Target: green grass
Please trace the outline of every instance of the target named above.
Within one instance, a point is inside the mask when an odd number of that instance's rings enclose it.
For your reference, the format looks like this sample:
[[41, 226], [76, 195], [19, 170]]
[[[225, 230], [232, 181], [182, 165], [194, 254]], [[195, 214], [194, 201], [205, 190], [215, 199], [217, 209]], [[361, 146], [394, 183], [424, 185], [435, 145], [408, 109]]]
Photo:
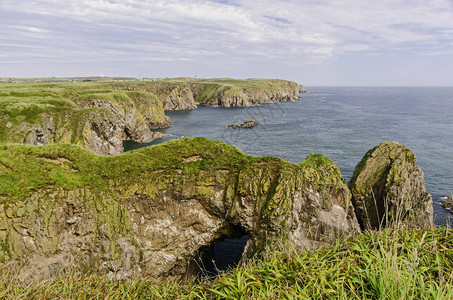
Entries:
[[[118, 156], [98, 156], [87, 150], [68, 144], [56, 144], [37, 147], [18, 144], [12, 144], [0, 145], [0, 194], [5, 196], [12, 200], [24, 199], [41, 188], [62, 188], [66, 190], [70, 190], [82, 187], [90, 187], [94, 190], [110, 189], [110, 181], [120, 182], [127, 187], [130, 177], [131, 184], [138, 179], [156, 172], [156, 176], [162, 176], [165, 172], [177, 176], [176, 169], [180, 169], [187, 173], [198, 173], [202, 170], [208, 173], [214, 172], [219, 169], [238, 168], [247, 163], [259, 159], [243, 154], [240, 150], [225, 143], [213, 141], [203, 138], [184, 138], [167, 142], [163, 144], [128, 152]], [[184, 163], [184, 159], [195, 155], [200, 155], [204, 160]]]
[[331, 247], [324, 247], [314, 251], [303, 252], [299, 251], [270, 252], [261, 260], [256, 259], [221, 275], [211, 282], [206, 281], [188, 285], [177, 283], [165, 283], [159, 286], [147, 284], [146, 281], [114, 282], [98, 276], [69, 273], [54, 280], [37, 284], [21, 285], [14, 276], [4, 271], [0, 285], [0, 298], [13, 299], [244, 299], [453, 299], [453, 232], [444, 228], [435, 230], [425, 231], [416, 231], [409, 229], [377, 231], [369, 231], [351, 240], [344, 240]]

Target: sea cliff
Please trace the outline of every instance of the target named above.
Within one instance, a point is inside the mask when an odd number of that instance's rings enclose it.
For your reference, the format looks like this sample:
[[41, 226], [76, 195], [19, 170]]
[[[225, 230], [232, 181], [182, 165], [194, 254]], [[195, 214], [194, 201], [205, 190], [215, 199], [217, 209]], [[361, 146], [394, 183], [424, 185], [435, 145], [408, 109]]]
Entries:
[[293, 164], [277, 158], [248, 156], [232, 146], [202, 138], [184, 138], [116, 156], [98, 156], [73, 145], [53, 145], [38, 147], [19, 145], [5, 145], [0, 147], [0, 224], [0, 262], [8, 264], [10, 269], [18, 268], [20, 278], [24, 280], [52, 278], [58, 270], [77, 269], [103, 274], [112, 279], [145, 278], [158, 282], [165, 280], [190, 278], [198, 273], [192, 263], [200, 254], [200, 250], [220, 239], [234, 236], [239, 232], [250, 236], [244, 255], [251, 257], [269, 247], [276, 249], [287, 247], [314, 249], [325, 243], [333, 244], [340, 236], [359, 233], [360, 229], [353, 210], [350, 193], [337, 166], [324, 156], [317, 154], [310, 155], [303, 163]]
[[42, 145], [53, 143], [73, 143], [101, 155], [115, 155], [123, 152], [122, 140], [133, 140], [139, 142], [147, 142], [165, 135], [152, 129], [171, 126], [172, 122], [165, 114], [165, 110], [181, 110], [194, 109], [199, 105], [228, 107], [257, 105], [263, 103], [276, 103], [280, 101], [298, 101], [300, 92], [306, 91], [303, 87], [293, 82], [280, 80], [250, 79], [246, 80], [224, 79], [204, 79], [176, 78], [174, 79], [147, 81], [117, 81], [95, 82], [5, 84], [0, 86], [0, 142]]
[[[196, 261], [203, 255], [203, 249], [224, 238], [247, 234], [249, 238], [242, 259], [256, 257], [267, 250], [292, 249], [303, 251], [316, 249], [326, 244], [334, 245], [340, 239], [361, 233], [355, 210], [362, 218], [369, 206], [359, 203], [360, 196], [354, 186], [352, 194], [337, 166], [325, 156], [315, 153], [308, 156], [304, 162], [293, 164], [275, 157], [252, 157], [227, 144], [202, 138], [182, 138], [158, 145], [129, 152], [116, 156], [99, 156], [74, 145], [58, 144], [38, 147], [26, 145], [0, 145], [0, 266], [18, 272], [17, 278], [25, 282], [53, 278], [60, 272], [67, 270], [94, 273], [116, 280], [142, 279], [158, 283], [167, 280], [193, 280], [199, 272]], [[382, 227], [391, 226], [427, 229], [432, 228], [432, 203], [424, 188], [423, 174], [417, 173], [413, 152], [399, 145], [394, 148], [410, 160], [411, 164], [397, 162], [391, 173], [410, 174], [397, 181], [388, 181], [386, 187], [391, 194], [375, 194], [378, 212], [382, 210], [385, 201], [392, 203], [389, 210], [380, 218], [396, 220], [393, 212], [398, 211], [398, 205], [405, 210], [398, 222], [383, 223]], [[372, 150], [372, 165], [375, 170], [387, 169], [386, 160], [389, 143], [383, 143]], [[359, 175], [364, 182], [374, 182], [376, 175]], [[371, 170], [362, 163], [368, 160], [368, 153], [355, 170]], [[363, 190], [367, 196], [375, 187], [371, 185]]]

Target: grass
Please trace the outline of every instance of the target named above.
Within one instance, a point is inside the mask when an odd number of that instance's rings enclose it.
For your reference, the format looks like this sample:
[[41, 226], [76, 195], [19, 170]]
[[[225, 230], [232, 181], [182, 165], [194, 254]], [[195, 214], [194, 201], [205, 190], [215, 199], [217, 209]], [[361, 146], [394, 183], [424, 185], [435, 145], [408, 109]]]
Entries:
[[[87, 150], [68, 144], [55, 144], [36, 147], [28, 145], [16, 144], [0, 144], [0, 194], [15, 200], [24, 199], [37, 190], [45, 187], [69, 190], [81, 187], [90, 187], [94, 190], [104, 188], [109, 189], [112, 181], [118, 181], [125, 186], [152, 175], [154, 171], [159, 177], [164, 174], [178, 176], [176, 170], [181, 169], [183, 175], [204, 173], [208, 177], [218, 170], [228, 170], [232, 172], [248, 172], [255, 173], [257, 169], [267, 167], [273, 170], [270, 174], [279, 173], [283, 170], [289, 171], [306, 170], [316, 175], [321, 167], [327, 168], [332, 165], [334, 173], [338, 172], [337, 176], [330, 177], [341, 178], [338, 167], [327, 158], [318, 154], [314, 160], [311, 154], [304, 163], [295, 165], [275, 157], [254, 157], [246, 155], [238, 149], [222, 142], [214, 141], [203, 138], [181, 138], [161, 144], [132, 151], [116, 156], [98, 156]], [[64, 159], [64, 167], [56, 161], [50, 162], [44, 159]], [[200, 156], [200, 160], [184, 162], [186, 158]]]
[[[77, 273], [67, 273], [56, 279], [38, 284], [22, 285], [14, 274], [8, 273], [7, 267], [0, 271], [0, 299], [130, 299], [134, 298], [153, 299], [449, 299], [453, 298], [453, 232], [444, 228], [435, 230], [419, 231], [396, 226], [382, 231], [368, 231], [354, 239], [338, 241], [335, 245], [306, 252], [297, 249], [282, 251], [267, 251], [261, 256], [222, 275], [212, 282], [201, 282], [191, 285], [168, 282], [160, 286], [150, 285], [146, 281], [116, 282], [96, 275]], [[70, 190], [80, 187], [94, 187], [108, 191], [114, 188], [126, 187], [142, 178], [153, 178], [152, 172], [162, 180], [164, 171], [169, 172], [180, 169], [189, 176], [193, 174], [208, 174], [220, 169], [241, 170], [241, 174], [254, 173], [265, 162], [280, 175], [294, 168], [309, 169], [325, 168], [334, 173], [339, 172], [337, 167], [323, 155], [315, 154], [308, 157], [305, 163], [294, 165], [275, 158], [256, 158], [244, 155], [240, 150], [226, 144], [201, 138], [183, 138], [159, 145], [130, 152], [114, 157], [101, 157], [72, 145], [51, 145], [39, 147], [20, 145], [0, 145], [0, 199], [5, 205], [25, 198], [39, 189], [57, 187]]]
[[426, 231], [416, 231], [408, 228], [399, 230], [369, 231], [353, 239], [340, 241], [334, 246], [321, 248], [315, 251], [302, 252], [298, 251], [268, 252], [263, 259], [253, 261], [224, 273], [211, 282], [206, 281], [188, 285], [176, 283], [168, 283], [158, 286], [148, 284], [144, 281], [120, 282], [110, 281], [102, 277], [69, 273], [55, 280], [23, 286], [10, 274], [3, 272], [0, 284], [0, 298], [9, 299], [240, 299], [453, 299], [453, 231], [443, 228]]

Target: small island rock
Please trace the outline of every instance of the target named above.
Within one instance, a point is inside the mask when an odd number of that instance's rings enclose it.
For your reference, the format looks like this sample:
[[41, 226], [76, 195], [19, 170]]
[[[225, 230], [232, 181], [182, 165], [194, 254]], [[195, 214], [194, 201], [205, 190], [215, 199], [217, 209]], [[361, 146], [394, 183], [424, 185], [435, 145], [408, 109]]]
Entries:
[[237, 125], [233, 124], [234, 125], [229, 125], [226, 127], [231, 128], [250, 128], [258, 126], [260, 124], [257, 121], [253, 120], [245, 120], [241, 125]]
[[450, 209], [450, 211], [453, 207], [453, 195], [450, 195], [448, 196], [444, 199], [442, 200], [442, 204], [446, 209]]

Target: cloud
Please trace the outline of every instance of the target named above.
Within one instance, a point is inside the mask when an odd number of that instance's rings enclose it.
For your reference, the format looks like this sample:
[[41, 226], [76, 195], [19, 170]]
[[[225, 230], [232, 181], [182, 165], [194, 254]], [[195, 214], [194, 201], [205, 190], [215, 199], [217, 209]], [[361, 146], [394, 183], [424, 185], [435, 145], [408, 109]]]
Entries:
[[383, 55], [390, 51], [403, 51], [416, 55], [443, 55], [452, 51], [453, 29], [453, 5], [451, 0], [432, 0], [428, 2], [417, 0], [346, 1], [284, 0], [68, 0], [64, 1], [50, 0], [31, 1], [19, 0], [1, 0], [0, 5], [1, 24], [0, 41], [3, 45], [0, 50], [1, 57], [11, 57], [28, 61], [48, 60], [69, 61], [93, 60], [125, 61], [142, 59], [152, 61], [192, 61], [208, 62], [215, 61], [269, 61], [285, 63], [291, 59], [303, 63], [315, 63], [326, 62], [341, 55], [358, 53], [373, 56]]

